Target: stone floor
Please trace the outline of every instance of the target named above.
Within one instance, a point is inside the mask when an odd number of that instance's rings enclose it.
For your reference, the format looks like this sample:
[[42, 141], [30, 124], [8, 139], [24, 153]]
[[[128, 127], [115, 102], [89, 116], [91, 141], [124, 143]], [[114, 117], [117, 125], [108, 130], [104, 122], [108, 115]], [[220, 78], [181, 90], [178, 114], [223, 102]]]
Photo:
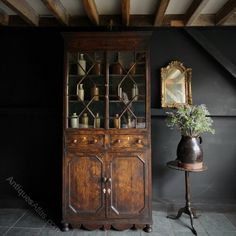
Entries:
[[[4, 208], [0, 209], [0, 235], [15, 236], [17, 235], [22, 236], [32, 236], [36, 235], [45, 236], [54, 236], [58, 235], [75, 236], [129, 236], [171, 236], [189, 236], [193, 235], [189, 228], [190, 224], [188, 216], [184, 215], [178, 220], [167, 219], [166, 216], [174, 213], [178, 210], [179, 206], [175, 205], [175, 207], [168, 205], [154, 204], [153, 217], [153, 232], [149, 234], [139, 230], [128, 230], [120, 232], [112, 230], [106, 231], [99, 230], [97, 231], [72, 230], [66, 233], [60, 232], [58, 228], [55, 228], [51, 225], [46, 223], [38, 214], [26, 209], [14, 209]], [[194, 220], [195, 227], [199, 236], [236, 236], [236, 205], [225, 207], [222, 205], [218, 205], [207, 207], [200, 205], [196, 207], [201, 210], [197, 211], [200, 215], [199, 218]]]

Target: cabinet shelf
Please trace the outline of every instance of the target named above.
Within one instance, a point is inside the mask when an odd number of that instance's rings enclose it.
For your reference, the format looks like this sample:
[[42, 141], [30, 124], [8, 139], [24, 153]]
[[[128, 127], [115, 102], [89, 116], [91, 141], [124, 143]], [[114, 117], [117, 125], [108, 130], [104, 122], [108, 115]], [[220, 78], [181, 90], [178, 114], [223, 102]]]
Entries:
[[130, 75], [126, 74], [109, 74], [110, 78], [118, 78], [116, 79], [122, 78], [126, 76], [133, 76], [131, 77], [135, 78], [145, 77], [145, 74], [128, 74]]
[[[82, 101], [76, 100], [69, 100], [70, 103], [81, 103], [82, 104], [83, 103], [87, 104], [92, 100], [86, 100]], [[93, 103], [104, 103], [104, 101], [102, 100], [98, 100], [100, 101], [93, 101]]]
[[[78, 96], [79, 95], [73, 94], [67, 94], [68, 99], [69, 98], [72, 98], [72, 100], [77, 100]], [[104, 95], [99, 95], [99, 98], [101, 99], [105, 97]], [[79, 100], [78, 99], [78, 101], [79, 101]], [[86, 100], [85, 99], [85, 101], [86, 101]], [[90, 100], [89, 99], [89, 101], [90, 101]], [[100, 101], [101, 100], [99, 100], [99, 101]]]
[[105, 75], [101, 74], [101, 75], [92, 74], [84, 75], [70, 74], [69, 73], [69, 78], [76, 78], [74, 79], [86, 77], [89, 78], [104, 78]]
[[[109, 100], [110, 103], [124, 103], [124, 101], [120, 100]], [[139, 100], [135, 101], [132, 101], [132, 103], [142, 103], [146, 101], [144, 100]]]
[[[144, 61], [139, 61], [134, 63], [137, 65], [146, 65], [146, 62]], [[77, 65], [80, 63], [76, 62], [69, 62], [69, 65]], [[109, 66], [113, 64], [111, 62], [111, 64]]]

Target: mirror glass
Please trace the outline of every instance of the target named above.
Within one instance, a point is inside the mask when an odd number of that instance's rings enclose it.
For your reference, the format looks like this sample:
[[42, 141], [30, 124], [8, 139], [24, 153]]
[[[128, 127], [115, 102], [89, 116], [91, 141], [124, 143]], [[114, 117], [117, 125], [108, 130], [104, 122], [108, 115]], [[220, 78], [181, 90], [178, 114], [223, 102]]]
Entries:
[[187, 104], [192, 104], [191, 91], [191, 69], [189, 68], [185, 68], [182, 63], [176, 61], [172, 61], [167, 67], [161, 69], [162, 91], [161, 90], [162, 96], [162, 107], [177, 107], [178, 105]]

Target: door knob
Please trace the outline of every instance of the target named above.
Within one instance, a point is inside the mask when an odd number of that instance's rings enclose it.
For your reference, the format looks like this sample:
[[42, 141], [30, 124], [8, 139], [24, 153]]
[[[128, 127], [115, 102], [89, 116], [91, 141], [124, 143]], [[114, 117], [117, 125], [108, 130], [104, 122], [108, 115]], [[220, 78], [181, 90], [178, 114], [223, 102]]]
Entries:
[[137, 141], [138, 144], [141, 144], [142, 142], [141, 138], [140, 140], [139, 138]]
[[108, 182], [107, 181], [107, 178], [106, 177], [102, 177], [103, 184], [104, 183]]
[[104, 195], [106, 193], [106, 189], [104, 187], [103, 191]]
[[76, 139], [74, 139], [73, 142], [75, 144], [79, 141]]
[[111, 194], [111, 189], [109, 187], [107, 190], [108, 194]]

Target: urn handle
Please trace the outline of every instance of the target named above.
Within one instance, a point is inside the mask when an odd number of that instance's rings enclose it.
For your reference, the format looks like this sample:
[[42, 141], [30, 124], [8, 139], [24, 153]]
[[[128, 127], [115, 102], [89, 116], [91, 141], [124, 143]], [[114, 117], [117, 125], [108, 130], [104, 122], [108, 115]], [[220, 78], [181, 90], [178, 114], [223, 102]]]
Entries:
[[203, 137], [199, 136], [199, 141], [201, 145], [202, 142], [202, 138]]

